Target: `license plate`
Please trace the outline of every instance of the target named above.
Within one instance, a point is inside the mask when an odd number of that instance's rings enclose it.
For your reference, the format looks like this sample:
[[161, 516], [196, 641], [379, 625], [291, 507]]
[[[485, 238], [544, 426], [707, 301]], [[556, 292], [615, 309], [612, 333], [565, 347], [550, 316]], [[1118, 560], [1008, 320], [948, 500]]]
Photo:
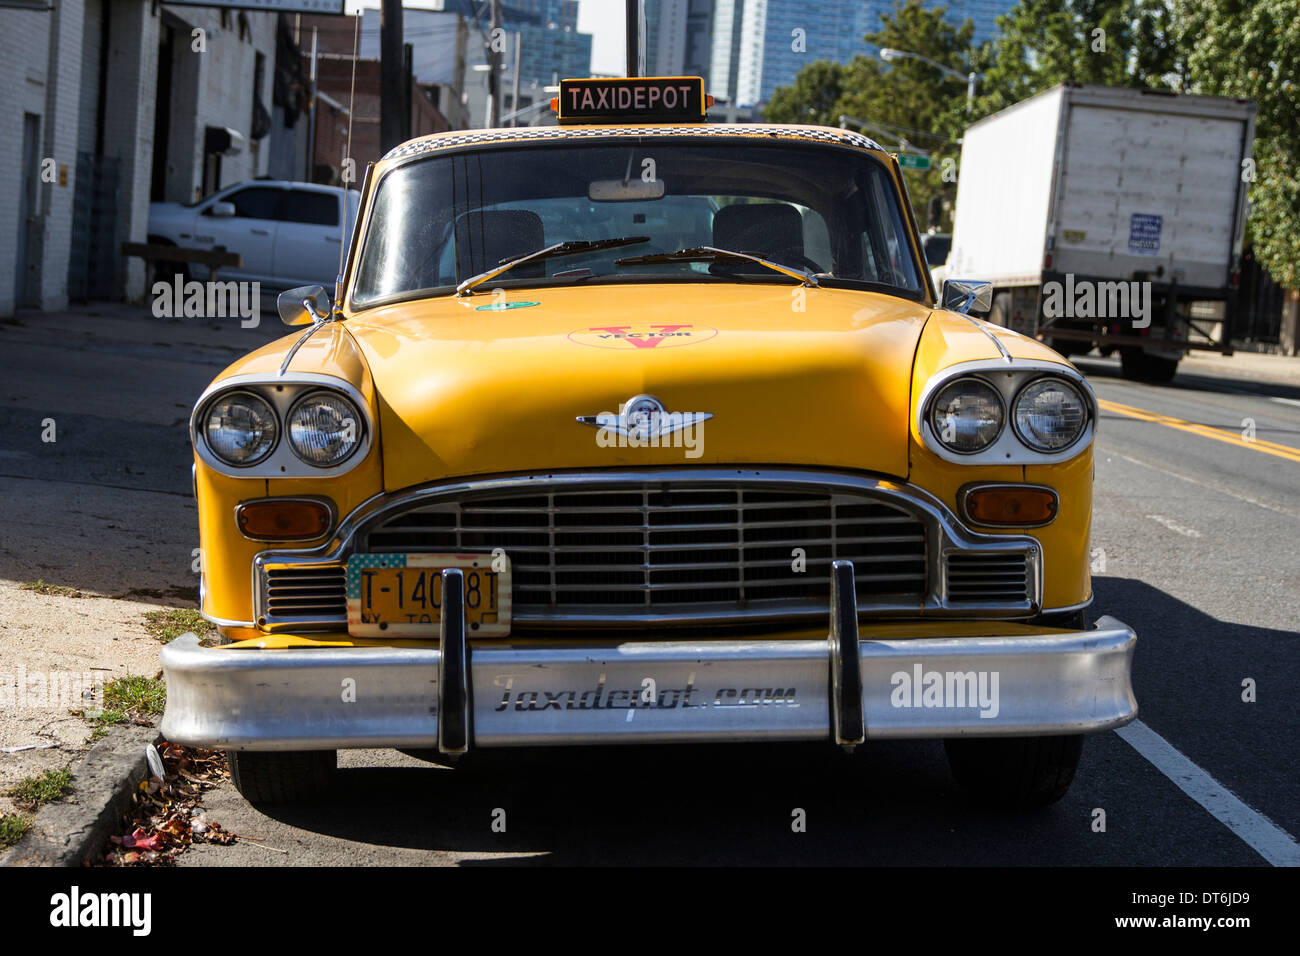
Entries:
[[463, 569], [464, 606], [468, 637], [498, 637], [510, 633], [511, 583], [509, 559], [503, 554], [397, 554], [354, 554], [347, 564], [348, 630], [355, 637], [438, 637], [440, 627], [443, 585], [441, 571], [447, 568]]

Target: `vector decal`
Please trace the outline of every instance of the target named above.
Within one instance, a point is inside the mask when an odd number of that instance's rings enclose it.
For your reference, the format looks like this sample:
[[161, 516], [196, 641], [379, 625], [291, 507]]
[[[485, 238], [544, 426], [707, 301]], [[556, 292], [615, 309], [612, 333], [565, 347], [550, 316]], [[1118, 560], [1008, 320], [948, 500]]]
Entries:
[[583, 328], [571, 332], [568, 337], [574, 343], [593, 347], [623, 350], [669, 348], [697, 344], [714, 337], [719, 333], [716, 328], [682, 323], [672, 324], [625, 324]]

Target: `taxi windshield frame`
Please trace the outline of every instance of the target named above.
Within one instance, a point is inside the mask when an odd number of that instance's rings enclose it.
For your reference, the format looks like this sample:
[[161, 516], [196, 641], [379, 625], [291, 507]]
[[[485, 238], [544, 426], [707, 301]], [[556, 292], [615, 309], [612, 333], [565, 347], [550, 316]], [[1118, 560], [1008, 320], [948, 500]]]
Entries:
[[[599, 146], [620, 156], [639, 155], [666, 157], [674, 147], [713, 148], [740, 159], [739, 150], [799, 150], [812, 159], [833, 153], [838, 161], [857, 161], [866, 175], [874, 176], [879, 198], [891, 204], [895, 242], [891, 247], [909, 272], [914, 286], [826, 272], [816, 273], [821, 286], [882, 293], [925, 304], [932, 295], [929, 278], [918, 257], [915, 220], [906, 193], [895, 184], [887, 158], [849, 144], [816, 142], [789, 136], [776, 143], [765, 137], [742, 142], [714, 135], [596, 136], [581, 144], [561, 134], [553, 141], [503, 141], [427, 152], [391, 165], [368, 183], [365, 216], [348, 260], [345, 282], [347, 312], [360, 312], [416, 300], [455, 296], [457, 284], [470, 276], [457, 273], [456, 281], [403, 289], [381, 294], [361, 294], [369, 256], [393, 255], [393, 250], [383, 250], [384, 233], [376, 233], [376, 212], [395, 177], [408, 176], [434, 162], [450, 162], [452, 180], [472, 166], [480, 166], [484, 157], [499, 157], [522, 150], [534, 155], [555, 150], [588, 152]], [[577, 276], [567, 266], [563, 275], [523, 276], [506, 273], [492, 283], [505, 288], [540, 288], [587, 284], [646, 284], [768, 282], [788, 285], [790, 279], [772, 270], [759, 268], [741, 276], [732, 269], [719, 267], [718, 271], [646, 272], [620, 268], [612, 272]], [[452, 202], [451, 220], [462, 212], [497, 208], [497, 203]], [[547, 242], [576, 241], [586, 236], [547, 234]], [[795, 203], [792, 199], [779, 194], [766, 197], [778, 202]], [[693, 194], [670, 193], [664, 198], [686, 198]], [[443, 230], [454, 228], [451, 222], [442, 224]], [[560, 197], [537, 197], [532, 202]], [[761, 199], [760, 192], [746, 198]], [[671, 254], [679, 249], [662, 249]]]

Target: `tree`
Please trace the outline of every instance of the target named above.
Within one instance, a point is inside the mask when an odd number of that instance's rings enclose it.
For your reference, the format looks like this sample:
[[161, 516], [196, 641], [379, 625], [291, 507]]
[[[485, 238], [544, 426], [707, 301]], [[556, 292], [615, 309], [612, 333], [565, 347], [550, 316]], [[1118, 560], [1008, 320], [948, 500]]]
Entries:
[[978, 59], [986, 65], [978, 112], [985, 116], [1063, 82], [1171, 89], [1178, 69], [1177, 44], [1172, 35], [1171, 13], [1165, 0], [1022, 0], [1008, 13], [997, 18], [999, 36], [981, 51]]
[[793, 123], [806, 123], [816, 125], [839, 125], [837, 104], [845, 89], [845, 76], [852, 71], [851, 67], [831, 61], [816, 61], [801, 69], [792, 86], [776, 88], [764, 114], [768, 122]]
[[[1251, 98], [1258, 106], [1252, 182], [1248, 191], [1252, 204], [1249, 232], [1255, 255], [1279, 284], [1290, 289], [1300, 288], [1300, 122], [1300, 0], [1178, 0], [1176, 11], [1177, 28], [1186, 56], [1186, 85], [1191, 92]], [[1243, 172], [1248, 182], [1251, 169]]]
[[932, 152], [932, 171], [906, 173], [919, 223], [933, 196], [951, 201], [956, 187], [943, 181], [943, 160], [958, 157], [956, 141], [970, 122], [1066, 81], [1249, 98], [1259, 106], [1252, 168], [1243, 169], [1252, 205], [1247, 236], [1257, 258], [1283, 287], [1300, 288], [1300, 99], [1300, 0], [1022, 0], [998, 21], [999, 37], [977, 49], [971, 47], [972, 24], [955, 27], [946, 21], [944, 8], [927, 9], [910, 0], [883, 17], [880, 29], [864, 38], [867, 43], [920, 54], [963, 74], [971, 70], [981, 73], [974, 108], [967, 113], [964, 87], [952, 77], [917, 59], [905, 59], [889, 65], [863, 55], [842, 66], [823, 62], [804, 67], [793, 86], [777, 90], [765, 116], [771, 122], [815, 122], [838, 126], [840, 114], [863, 118], [877, 128], [863, 130], [892, 149], [900, 138]]
[[[955, 142], [966, 119], [966, 85], [921, 60], [907, 58], [888, 64], [876, 57], [858, 56], [845, 66], [823, 61], [810, 64], [798, 73], [792, 86], [776, 89], [764, 115], [768, 122], [811, 122], [839, 126], [841, 115], [865, 119], [872, 125], [861, 130], [890, 149], [896, 149], [900, 140], [931, 152], [931, 170], [905, 172], [918, 223], [925, 227], [927, 208], [932, 197], [946, 198], [950, 213], [955, 184], [943, 181], [943, 158], [956, 159], [959, 149]], [[911, 0], [882, 16], [880, 29], [865, 36], [865, 42], [877, 48], [896, 48], [921, 55], [964, 74], [971, 70], [971, 40], [974, 28], [970, 20], [958, 29], [945, 19], [945, 8], [928, 9], [918, 0]]]

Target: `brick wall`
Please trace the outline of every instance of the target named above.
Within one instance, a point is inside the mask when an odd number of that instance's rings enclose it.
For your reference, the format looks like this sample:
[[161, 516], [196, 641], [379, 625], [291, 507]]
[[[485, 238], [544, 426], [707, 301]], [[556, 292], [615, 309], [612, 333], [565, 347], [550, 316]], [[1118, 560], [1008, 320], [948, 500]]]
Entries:
[[40, 201], [43, 240], [39, 305], [44, 310], [58, 310], [67, 306], [67, 279], [74, 194], [76, 183], [76, 158], [81, 100], [82, 32], [84, 17], [84, 0], [65, 0], [46, 15], [52, 17], [48, 63], [51, 76], [46, 88], [46, 122], [42, 131], [42, 157], [54, 158], [58, 174], [57, 182], [50, 184], [42, 183]]
[[[21, 179], [24, 113], [38, 114], [44, 122], [50, 19], [49, 13], [6, 8], [0, 10], [0, 63], [5, 64], [6, 92], [0, 103], [0, 168], [7, 174], [0, 178], [0, 251], [0, 316], [10, 316], [23, 293], [17, 285], [15, 273], [19, 241], [23, 241], [24, 224], [20, 222], [21, 197], [25, 184]], [[30, 171], [39, 176], [38, 169]]]
[[[153, 166], [159, 43], [163, 16], [176, 28], [166, 194], [170, 200], [190, 200], [203, 178], [203, 128], [208, 125], [230, 127], [245, 136], [245, 149], [237, 156], [222, 158], [222, 185], [266, 173], [270, 165], [270, 139], [251, 141], [256, 54], [264, 55], [262, 101], [269, 112], [274, 78], [276, 14], [199, 8], [159, 7], [147, 0], [112, 0], [104, 80], [103, 152], [120, 161], [116, 243], [146, 239]], [[0, 315], [11, 315], [22, 298], [27, 276], [16, 276], [20, 244], [33, 264], [35, 303], [48, 310], [65, 308], [78, 151], [95, 151], [99, 96], [102, 24], [100, 0], [59, 0], [51, 12], [0, 7], [0, 64], [6, 89], [0, 99], [0, 169], [13, 171], [0, 179]], [[35, 186], [36, 226], [30, 239], [21, 215], [24, 182], [22, 174], [24, 114], [39, 116], [38, 156], [25, 184]], [[145, 300], [144, 262], [134, 259], [122, 262], [118, 286], [129, 301]], [[190, 30], [197, 25], [208, 30], [206, 53], [194, 52]], [[56, 182], [39, 182], [43, 157], [55, 160]]]
[[[117, 241], [142, 241], [146, 238], [152, 166], [159, 27], [159, 19], [147, 3], [130, 0], [113, 0], [107, 73], [108, 109], [105, 118], [105, 154], [119, 158], [120, 165]], [[145, 297], [145, 272], [142, 260], [130, 259], [123, 263], [121, 287], [127, 301], [142, 303]]]
[[[245, 136], [244, 149], [236, 156], [223, 156], [220, 187], [268, 173], [269, 165], [269, 136], [257, 142], [251, 140], [256, 53], [265, 56], [262, 86], [262, 105], [270, 112], [274, 73], [276, 13], [246, 12], [248, 31], [241, 35], [239, 12], [205, 8], [168, 7], [168, 21], [176, 23], [175, 58], [173, 62], [172, 118], [168, 157], [167, 198], [172, 201], [192, 201], [203, 183], [204, 131], [206, 126], [229, 127]], [[205, 52], [195, 52], [193, 29], [205, 30]]]

